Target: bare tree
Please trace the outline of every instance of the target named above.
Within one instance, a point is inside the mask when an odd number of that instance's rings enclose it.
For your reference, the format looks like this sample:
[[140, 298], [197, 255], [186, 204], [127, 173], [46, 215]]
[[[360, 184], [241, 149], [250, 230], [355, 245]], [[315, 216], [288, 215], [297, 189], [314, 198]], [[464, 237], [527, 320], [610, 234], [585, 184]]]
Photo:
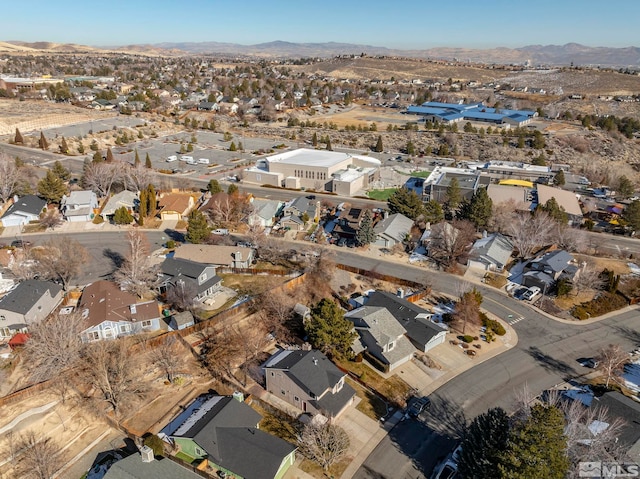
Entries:
[[37, 260], [35, 259], [34, 248], [20, 248], [18, 249], [14, 249], [11, 253], [11, 257], [8, 268], [15, 277], [20, 280], [24, 280], [33, 279], [40, 275], [40, 269]]
[[175, 379], [177, 374], [184, 365], [183, 348], [180, 346], [179, 341], [175, 336], [169, 336], [161, 343], [150, 351], [149, 356], [152, 363], [161, 369], [169, 382], [172, 383]]
[[63, 223], [63, 219], [61, 215], [59, 209], [53, 208], [48, 210], [40, 216], [40, 224], [46, 227], [46, 228], [53, 229], [59, 226]]
[[114, 184], [123, 181], [125, 168], [124, 163], [118, 161], [111, 163], [106, 162], [90, 163], [86, 168], [83, 177], [83, 183], [85, 187], [90, 189], [101, 197], [108, 197]]
[[175, 284], [169, 285], [166, 291], [165, 300], [176, 309], [180, 311], [189, 311], [193, 312], [196, 303], [195, 298], [197, 295], [197, 291], [195, 283], [191, 281], [186, 281], [182, 279], [178, 279]]
[[574, 277], [572, 282], [577, 294], [578, 293], [591, 289], [598, 290], [603, 288], [605, 282], [598, 271], [593, 264], [584, 263]]
[[20, 438], [17, 446], [20, 458], [16, 466], [17, 477], [28, 479], [52, 479], [56, 473], [64, 464], [59, 445], [52, 438], [30, 431]]
[[201, 344], [201, 361], [204, 367], [215, 377], [220, 378], [225, 377], [228, 379], [234, 378], [233, 371], [235, 362], [238, 352], [238, 344], [234, 335], [234, 331], [223, 323], [215, 327], [209, 327], [203, 330], [201, 334], [203, 341]]
[[556, 223], [545, 212], [536, 212], [534, 215], [526, 214], [517, 215], [510, 227], [510, 233], [513, 244], [518, 251], [521, 258], [530, 258], [537, 247], [548, 243], [552, 231]]
[[458, 261], [462, 261], [470, 248], [475, 232], [475, 227], [468, 221], [456, 221], [449, 223], [444, 221], [432, 226], [431, 231], [431, 237], [429, 249], [430, 256], [445, 266], [450, 266]]
[[46, 320], [30, 325], [29, 330], [30, 338], [26, 343], [24, 349], [27, 364], [33, 380], [40, 381], [56, 377], [65, 370], [75, 367], [79, 361], [83, 345], [80, 334], [84, 328], [81, 314], [75, 312], [67, 315], [56, 314]]
[[144, 164], [136, 166], [127, 165], [124, 169], [122, 176], [122, 180], [124, 188], [131, 191], [140, 191], [150, 184], [154, 175], [152, 171], [144, 166]]
[[309, 422], [303, 429], [301, 433], [298, 437], [298, 445], [302, 454], [309, 459], [319, 464], [325, 471], [345, 457], [350, 447], [350, 441], [346, 432], [340, 427], [329, 422], [319, 425]]
[[16, 165], [15, 161], [11, 160], [5, 153], [0, 153], [0, 199], [4, 203], [13, 195], [21, 180], [22, 176], [20, 169]]
[[127, 232], [127, 242], [129, 250], [121, 266], [114, 273], [114, 279], [122, 289], [136, 295], [141, 298], [153, 291], [159, 284], [159, 273], [157, 265], [153, 265], [149, 256], [149, 244], [145, 234], [137, 230], [131, 230]]
[[510, 231], [510, 226], [516, 218], [519, 213], [516, 213], [517, 203], [513, 200], [510, 200], [492, 204], [492, 215], [490, 219], [490, 226], [493, 230], [507, 235]]
[[137, 400], [144, 398], [148, 389], [138, 362], [132, 361], [130, 351], [131, 342], [126, 339], [119, 339], [112, 341], [101, 341], [90, 344], [84, 350], [82, 376], [87, 385], [99, 393], [96, 400], [106, 403], [114, 413], [116, 417], [120, 417], [122, 412], [133, 406]]
[[470, 291], [464, 292], [456, 303], [453, 314], [454, 320], [455, 322], [461, 329], [462, 334], [465, 334], [467, 325], [480, 325], [480, 303], [479, 298], [481, 298], [480, 294], [474, 289]]
[[258, 307], [258, 315], [267, 332], [271, 333], [276, 337], [283, 340], [290, 339], [291, 333], [287, 325], [288, 321], [293, 317], [293, 308], [295, 305], [295, 300], [280, 289], [266, 291], [259, 296], [255, 302]]
[[553, 240], [557, 246], [571, 252], [584, 252], [588, 244], [588, 240], [587, 233], [583, 230], [571, 227], [566, 224], [557, 224], [554, 230], [551, 234]]
[[39, 265], [42, 276], [53, 280], [57, 280], [61, 282], [64, 289], [67, 290], [71, 279], [77, 275], [89, 257], [87, 250], [77, 241], [71, 238], [63, 236], [56, 236], [44, 243], [42, 248], [34, 249], [33, 254]]
[[611, 344], [608, 346], [600, 350], [595, 358], [598, 363], [597, 368], [606, 378], [605, 387], [608, 388], [612, 379], [616, 382], [621, 382], [621, 375], [624, 370], [624, 366], [629, 360], [628, 354], [618, 345]]

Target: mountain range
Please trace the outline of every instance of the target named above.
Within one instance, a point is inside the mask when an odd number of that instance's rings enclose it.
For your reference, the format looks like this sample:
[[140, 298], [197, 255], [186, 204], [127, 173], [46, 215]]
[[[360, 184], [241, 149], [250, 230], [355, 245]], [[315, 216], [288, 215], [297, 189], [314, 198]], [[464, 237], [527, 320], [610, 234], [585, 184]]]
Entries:
[[279, 41], [251, 45], [217, 42], [170, 42], [151, 44], [101, 47], [92, 47], [83, 45], [42, 42], [33, 43], [14, 41], [0, 42], [0, 52], [63, 53], [98, 52], [120, 52], [155, 55], [214, 55], [253, 58], [278, 59], [310, 57], [320, 57], [325, 58], [340, 55], [354, 55], [393, 56], [413, 58], [452, 60], [490, 64], [521, 64], [528, 62], [532, 65], [583, 65], [613, 67], [640, 67], [640, 48], [631, 46], [622, 48], [604, 47], [592, 47], [574, 43], [562, 45], [531, 45], [518, 48], [504, 48], [480, 49], [457, 47], [441, 47], [419, 50], [405, 50], [374, 46], [332, 42], [320, 43], [295, 43]]

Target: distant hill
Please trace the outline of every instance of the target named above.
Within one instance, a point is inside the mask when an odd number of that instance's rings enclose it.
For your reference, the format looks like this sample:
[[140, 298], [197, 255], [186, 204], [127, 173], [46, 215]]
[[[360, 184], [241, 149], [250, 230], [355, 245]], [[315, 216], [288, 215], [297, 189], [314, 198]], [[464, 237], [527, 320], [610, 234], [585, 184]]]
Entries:
[[62, 44], [47, 42], [32, 42], [7, 41], [0, 43], [0, 52], [14, 52], [63, 53], [108, 51], [152, 55], [181, 55], [188, 54], [197, 55], [210, 54], [214, 55], [272, 59], [283, 58], [318, 57], [325, 58], [340, 55], [357, 55], [361, 54], [450, 60], [494, 64], [523, 64], [528, 61], [533, 65], [597, 65], [609, 67], [640, 67], [640, 48], [631, 46], [623, 48], [591, 47], [573, 43], [562, 45], [531, 45], [518, 48], [507, 48], [479, 49], [456, 47], [442, 47], [420, 50], [402, 50], [376, 46], [332, 42], [320, 43], [297, 43], [277, 41], [252, 45], [218, 42], [169, 42], [153, 44], [101, 47], [71, 44]]

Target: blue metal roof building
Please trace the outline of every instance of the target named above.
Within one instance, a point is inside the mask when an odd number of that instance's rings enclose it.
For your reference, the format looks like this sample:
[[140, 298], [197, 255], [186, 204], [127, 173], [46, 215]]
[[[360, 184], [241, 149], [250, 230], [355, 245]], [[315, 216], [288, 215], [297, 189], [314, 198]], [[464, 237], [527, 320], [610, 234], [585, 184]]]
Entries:
[[406, 113], [422, 116], [427, 120], [449, 123], [465, 120], [517, 126], [522, 126], [530, 122], [533, 117], [537, 116], [537, 112], [528, 110], [497, 109], [485, 106], [482, 102], [470, 104], [461, 104], [437, 102], [426, 102], [419, 106], [412, 105], [407, 108]]

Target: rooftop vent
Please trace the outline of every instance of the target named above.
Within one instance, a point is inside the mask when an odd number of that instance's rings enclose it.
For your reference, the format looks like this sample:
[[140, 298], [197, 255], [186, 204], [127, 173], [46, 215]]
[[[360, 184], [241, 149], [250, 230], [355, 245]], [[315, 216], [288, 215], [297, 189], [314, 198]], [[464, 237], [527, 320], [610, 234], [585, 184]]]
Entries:
[[153, 451], [150, 447], [145, 445], [140, 450], [142, 461], [144, 463], [149, 463], [153, 461], [154, 459], [154, 455]]

